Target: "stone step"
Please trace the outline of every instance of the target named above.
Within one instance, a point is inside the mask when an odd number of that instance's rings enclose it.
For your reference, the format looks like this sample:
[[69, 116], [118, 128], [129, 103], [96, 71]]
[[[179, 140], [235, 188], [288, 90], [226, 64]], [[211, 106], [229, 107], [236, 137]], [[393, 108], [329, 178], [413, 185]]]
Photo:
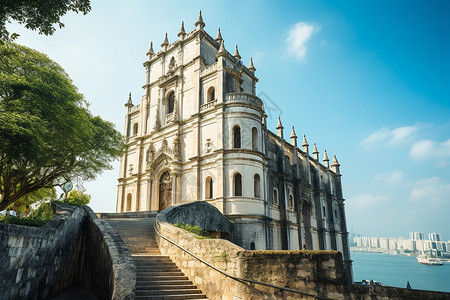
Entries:
[[140, 296], [135, 296], [135, 299], [148, 300], [169, 300], [188, 299], [206, 299], [206, 296], [202, 294], [192, 294], [180, 295], [174, 294], [176, 295], [160, 295]]
[[156, 280], [151, 280], [153, 281], [145, 280], [137, 280], [136, 283], [136, 288], [140, 287], [144, 287], [154, 285], [191, 285], [193, 286], [192, 282], [186, 279], [184, 280], [163, 280], [160, 279]]
[[188, 279], [187, 276], [181, 275], [159, 275], [153, 274], [155, 275], [144, 275], [137, 277], [137, 280], [143, 281], [158, 280], [186, 280]]
[[163, 284], [157, 285], [151, 284], [143, 286], [136, 286], [136, 290], [169, 290], [188, 289], [197, 289], [197, 287], [195, 285], [191, 284], [172, 284], [174, 285]]
[[157, 271], [175, 271], [180, 269], [175, 265], [166, 265], [162, 266], [158, 265], [155, 265], [151, 266], [136, 266], [137, 273], [138, 272]]
[[202, 294], [202, 292], [198, 289], [160, 289], [156, 290], [150, 289], [141, 289], [136, 291], [136, 296], [140, 296], [159, 295], [170, 295], [177, 294], [175, 295], [195, 294]]
[[160, 270], [162, 271], [138, 271], [137, 273], [137, 277], [140, 278], [148, 276], [184, 276], [184, 274], [180, 271], [182, 270], [172, 271]]

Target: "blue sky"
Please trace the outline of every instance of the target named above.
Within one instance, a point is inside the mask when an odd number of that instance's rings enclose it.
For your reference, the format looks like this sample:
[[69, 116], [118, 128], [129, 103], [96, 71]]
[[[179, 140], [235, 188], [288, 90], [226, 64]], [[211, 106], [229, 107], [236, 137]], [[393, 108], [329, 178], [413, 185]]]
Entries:
[[[123, 131], [125, 109], [123, 105], [131, 90], [135, 104], [141, 99], [145, 73], [142, 65], [151, 40], [157, 52], [167, 30], [170, 43], [174, 41], [183, 19], [187, 31], [192, 31], [200, 8], [206, 25], [205, 29], [214, 37], [220, 25], [226, 48], [231, 52], [237, 43], [245, 64], [252, 56], [259, 79], [257, 92], [272, 110], [268, 126], [274, 131], [279, 113], [286, 131], [294, 124], [298, 135], [306, 134], [309, 144], [316, 142], [322, 158], [324, 148], [331, 155], [336, 154], [341, 165], [348, 228], [368, 236], [406, 236], [409, 231], [440, 232], [446, 240], [450, 239], [450, 170], [450, 1], [169, 1], [112, 1], [100, 0], [92, 2], [92, 11], [87, 15], [68, 14], [62, 19], [66, 26], [50, 37], [41, 36], [14, 23], [7, 28], [21, 35], [17, 42], [44, 52], [63, 66], [89, 102], [91, 111], [116, 124], [118, 130]], [[97, 212], [115, 210], [118, 170], [116, 161], [114, 170], [104, 172], [96, 181], [83, 184], [93, 198], [90, 206]]]

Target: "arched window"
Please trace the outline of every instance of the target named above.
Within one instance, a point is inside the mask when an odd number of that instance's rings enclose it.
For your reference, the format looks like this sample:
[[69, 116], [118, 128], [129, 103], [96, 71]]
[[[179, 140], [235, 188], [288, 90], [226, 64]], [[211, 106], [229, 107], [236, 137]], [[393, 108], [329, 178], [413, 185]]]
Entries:
[[169, 95], [167, 99], [167, 110], [166, 114], [172, 113], [174, 111], [175, 95], [175, 94], [172, 90]]
[[294, 207], [294, 200], [292, 194], [290, 194], [289, 197], [289, 206], [292, 210]]
[[242, 178], [241, 174], [237, 173], [234, 176], [234, 196], [242, 196]]
[[338, 218], [338, 215], [337, 210], [334, 210], [335, 214], [335, 219], [337, 222]]
[[209, 102], [215, 100], [215, 89], [214, 87], [210, 87], [208, 90], [207, 95], [207, 101]]
[[254, 177], [254, 196], [255, 198], [259, 198], [261, 197], [260, 186], [260, 178], [259, 174], [255, 174]]
[[233, 148], [241, 148], [241, 130], [239, 126], [237, 125], [233, 127]]
[[253, 242], [251, 242], [250, 246], [250, 250], [255, 250], [255, 243]]
[[138, 123], [135, 123], [133, 127], [133, 135], [137, 135], [138, 133]]
[[211, 177], [207, 177], [206, 181], [205, 190], [205, 198], [208, 199], [212, 199], [213, 197], [213, 181]]
[[258, 150], [258, 135], [257, 130], [254, 126], [252, 129], [252, 149], [256, 151]]
[[323, 218], [326, 218], [326, 210], [324, 205], [323, 208]]
[[277, 189], [275, 188], [273, 191], [273, 204], [277, 205], [279, 204], [278, 193]]
[[126, 211], [131, 211], [132, 195], [131, 193], [128, 193], [127, 198], [126, 207]]

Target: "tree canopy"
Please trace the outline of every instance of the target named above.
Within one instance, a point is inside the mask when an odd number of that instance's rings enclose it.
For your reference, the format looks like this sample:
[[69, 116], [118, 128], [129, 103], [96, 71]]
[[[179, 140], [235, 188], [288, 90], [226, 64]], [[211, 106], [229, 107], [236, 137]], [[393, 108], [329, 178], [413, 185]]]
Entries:
[[5, 41], [9, 39], [9, 33], [6, 29], [6, 23], [14, 20], [21, 24], [24, 24], [27, 29], [38, 30], [40, 34], [51, 35], [57, 30], [53, 26], [57, 24], [60, 28], [65, 26], [64, 25], [59, 18], [69, 11], [86, 14], [91, 10], [90, 0], [8, 0], [1, 0], [0, 9], [0, 40]]
[[4, 43], [0, 48], [0, 210], [4, 209], [24, 196], [41, 188], [50, 188], [64, 181], [76, 177], [82, 180], [93, 179], [100, 171], [111, 168], [111, 162], [121, 155], [124, 143], [121, 134], [115, 129], [113, 124], [91, 114], [87, 107], [87, 103], [62, 68], [44, 54], [24, 46], [12, 43]]

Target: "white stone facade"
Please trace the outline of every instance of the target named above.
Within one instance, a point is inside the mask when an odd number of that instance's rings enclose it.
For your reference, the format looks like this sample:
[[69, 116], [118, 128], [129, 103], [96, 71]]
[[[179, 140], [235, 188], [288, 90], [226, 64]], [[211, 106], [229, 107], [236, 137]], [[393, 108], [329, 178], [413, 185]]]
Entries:
[[117, 212], [159, 210], [169, 205], [201, 200], [205, 200], [218, 208], [234, 225], [233, 241], [246, 249], [333, 249], [342, 251], [347, 268], [351, 268], [347, 239], [344, 205], [338, 164], [335, 157], [330, 169], [328, 157], [324, 157], [324, 164], [320, 164], [317, 150], [311, 158], [305, 138], [301, 150], [297, 146], [297, 138], [292, 131], [290, 144], [283, 139], [283, 129], [280, 122], [275, 135], [266, 126], [266, 116], [263, 102], [256, 95], [256, 84], [255, 69], [252, 62], [247, 68], [242, 62], [237, 49], [233, 55], [226, 51], [220, 33], [214, 40], [204, 29], [204, 24], [200, 16], [193, 31], [185, 34], [183, 25], [176, 41], [170, 44], [165, 40], [160, 51], [154, 54], [152, 47], [147, 54], [149, 59], [144, 63], [146, 79], [142, 101], [134, 106], [129, 98], [125, 120], [126, 151], [121, 159], [117, 204]]

